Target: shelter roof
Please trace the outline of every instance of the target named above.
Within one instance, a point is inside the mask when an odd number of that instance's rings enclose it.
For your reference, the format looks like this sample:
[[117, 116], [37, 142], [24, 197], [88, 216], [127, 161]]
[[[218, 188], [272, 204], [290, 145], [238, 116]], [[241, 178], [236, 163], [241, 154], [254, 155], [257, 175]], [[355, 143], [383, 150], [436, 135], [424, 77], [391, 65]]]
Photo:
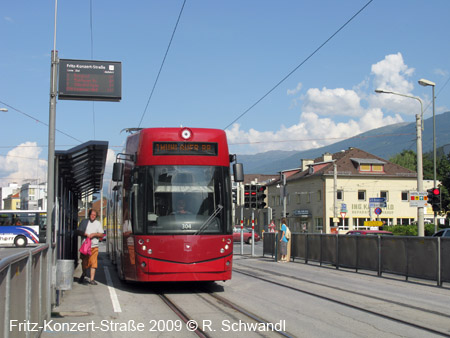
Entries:
[[58, 160], [58, 178], [63, 180], [63, 185], [79, 197], [92, 194], [101, 190], [102, 186], [104, 172], [108, 147], [108, 141], [89, 141], [80, 145], [65, 151], [55, 151], [55, 156]]

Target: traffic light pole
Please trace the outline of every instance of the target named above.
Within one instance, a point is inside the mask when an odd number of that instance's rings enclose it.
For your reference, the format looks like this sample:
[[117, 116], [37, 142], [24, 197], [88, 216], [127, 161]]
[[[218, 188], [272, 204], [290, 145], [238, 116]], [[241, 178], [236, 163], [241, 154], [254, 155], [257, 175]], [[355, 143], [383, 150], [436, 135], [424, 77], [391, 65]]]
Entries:
[[255, 254], [254, 249], [255, 251], [254, 242], [255, 242], [254, 239], [254, 227], [255, 219], [254, 210], [252, 210], [252, 232], [251, 237], [252, 235], [251, 239], [252, 237], [251, 244], [251, 256], [253, 257]]
[[244, 223], [243, 216], [243, 208], [241, 208], [241, 219], [240, 223], [241, 227], [241, 233], [240, 250], [240, 254], [243, 255], [244, 248], [243, 245], [243, 221]]
[[[421, 116], [417, 114], [416, 117], [416, 128], [417, 138], [416, 142], [417, 150], [417, 189], [419, 192], [423, 192], [423, 168], [422, 155], [423, 157], [422, 150], [422, 125]], [[418, 213], [418, 236], [424, 237], [424, 207], [418, 207], [417, 211]]]

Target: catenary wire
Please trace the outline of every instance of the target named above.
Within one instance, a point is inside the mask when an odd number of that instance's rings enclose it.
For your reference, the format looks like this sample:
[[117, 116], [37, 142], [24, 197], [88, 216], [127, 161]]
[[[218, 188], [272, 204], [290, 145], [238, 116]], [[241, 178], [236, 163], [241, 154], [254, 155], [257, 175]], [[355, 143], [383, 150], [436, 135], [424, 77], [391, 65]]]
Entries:
[[321, 49], [355, 18], [374, 0], [370, 0], [357, 12], [345, 23], [334, 33], [324, 42], [317, 48], [297, 66], [282, 79], [265, 94], [258, 100], [247, 109], [240, 115], [224, 128], [224, 130], [228, 129], [231, 125], [237, 121], [245, 115], [252, 109], [269, 95], [295, 72]]
[[[1, 104], [8, 107], [9, 108], [18, 112], [35, 121], [48, 127], [48, 124], [44, 122], [43, 122], [36, 118], [14, 107], [4, 102], [0, 101]], [[84, 142], [80, 140], [58, 129], [54, 129], [58, 132], [80, 143]]]
[[185, 6], [186, 0], [184, 0], [173, 31], [163, 59], [156, 78], [152, 89], [150, 94], [145, 108], [140, 120], [138, 127], [138, 129], [141, 125], [152, 97], [157, 84], [159, 78], [166, 59], [173, 40], [176, 31], [182, 14]]

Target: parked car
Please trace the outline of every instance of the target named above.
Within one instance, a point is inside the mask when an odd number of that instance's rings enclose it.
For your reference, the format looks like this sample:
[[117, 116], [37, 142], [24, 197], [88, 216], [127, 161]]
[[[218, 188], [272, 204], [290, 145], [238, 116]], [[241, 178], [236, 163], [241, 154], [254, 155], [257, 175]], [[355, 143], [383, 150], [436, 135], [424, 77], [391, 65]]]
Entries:
[[352, 230], [345, 233], [348, 235], [376, 235], [374, 236], [381, 235], [388, 235], [392, 236], [393, 234], [393, 233], [389, 231], [375, 230]]
[[[250, 244], [251, 244], [252, 238], [252, 230], [248, 228], [244, 228], [243, 231], [243, 239], [245, 243]], [[235, 227], [233, 233], [233, 241], [236, 242], [240, 242], [241, 238], [241, 229], [237, 227]], [[255, 242], [256, 242], [260, 241], [260, 237], [255, 231], [254, 236]]]
[[443, 229], [439, 231], [432, 235], [434, 237], [450, 237], [450, 228], [445, 228], [447, 229]]

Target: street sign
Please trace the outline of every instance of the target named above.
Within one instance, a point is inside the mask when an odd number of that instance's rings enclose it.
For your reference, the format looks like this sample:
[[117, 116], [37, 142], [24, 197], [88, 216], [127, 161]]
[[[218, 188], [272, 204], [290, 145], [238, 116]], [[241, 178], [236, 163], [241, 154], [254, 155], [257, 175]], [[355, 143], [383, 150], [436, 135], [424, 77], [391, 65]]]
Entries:
[[374, 211], [376, 215], [380, 215], [382, 213], [382, 209], [378, 207], [378, 209], [377, 207]]
[[410, 197], [409, 199], [410, 203], [410, 207], [427, 207], [428, 205], [428, 196], [427, 192], [423, 192], [411, 191], [409, 193]]
[[341, 203], [341, 212], [347, 212], [347, 205], [343, 203]]
[[364, 226], [372, 227], [376, 227], [383, 226], [383, 222], [381, 221], [364, 221]]
[[379, 198], [369, 198], [369, 206], [370, 208], [385, 207], [383, 208], [387, 207], [386, 198], [382, 197], [377, 197]]
[[340, 212], [341, 218], [345, 218], [346, 216], [346, 212]]

